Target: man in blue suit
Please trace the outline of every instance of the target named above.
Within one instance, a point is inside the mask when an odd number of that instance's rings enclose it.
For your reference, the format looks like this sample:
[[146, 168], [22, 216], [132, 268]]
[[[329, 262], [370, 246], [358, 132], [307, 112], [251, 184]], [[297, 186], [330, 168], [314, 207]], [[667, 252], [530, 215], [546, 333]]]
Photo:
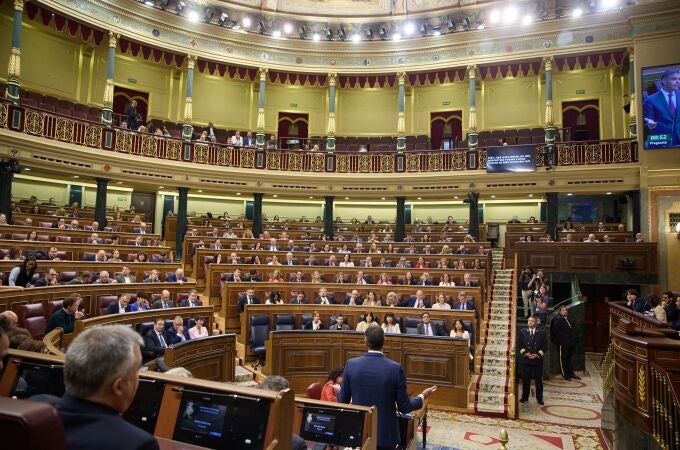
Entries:
[[426, 389], [416, 397], [409, 398], [404, 371], [400, 364], [385, 357], [382, 351], [384, 343], [384, 333], [381, 327], [369, 327], [365, 332], [365, 339], [368, 349], [367, 353], [359, 357], [348, 360], [344, 370], [342, 386], [338, 398], [338, 402], [366, 406], [378, 406], [378, 429], [377, 446], [378, 450], [394, 449], [400, 442], [400, 435], [395, 408], [395, 404], [400, 412], [405, 413], [422, 408], [425, 400], [429, 395], [436, 391], [436, 385]]
[[680, 111], [678, 111], [678, 94], [680, 94], [680, 70], [676, 69], [667, 70], [662, 73], [660, 82], [661, 86], [660, 90], [646, 98], [643, 104], [643, 114], [645, 129], [649, 135], [663, 134], [671, 136], [670, 146], [680, 145]]

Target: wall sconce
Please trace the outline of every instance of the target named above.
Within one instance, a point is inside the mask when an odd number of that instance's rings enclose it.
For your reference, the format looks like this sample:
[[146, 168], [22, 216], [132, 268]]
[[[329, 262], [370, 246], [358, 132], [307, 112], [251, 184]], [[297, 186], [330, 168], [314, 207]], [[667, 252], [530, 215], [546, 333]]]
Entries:
[[680, 222], [678, 222], [675, 227], [675, 231], [677, 234], [677, 238], [680, 239]]

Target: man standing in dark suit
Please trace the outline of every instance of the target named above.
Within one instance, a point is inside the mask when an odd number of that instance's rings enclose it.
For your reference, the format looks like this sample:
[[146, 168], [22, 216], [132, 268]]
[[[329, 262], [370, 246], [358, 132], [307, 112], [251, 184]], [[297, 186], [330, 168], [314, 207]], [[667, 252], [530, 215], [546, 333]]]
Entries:
[[670, 140], [667, 146], [674, 146], [680, 144], [680, 112], [678, 112], [678, 97], [680, 86], [680, 70], [676, 69], [663, 71], [660, 79], [661, 89], [644, 100], [643, 107], [643, 116], [646, 134], [661, 135], [670, 135]]
[[422, 335], [431, 336], [446, 336], [445, 330], [442, 330], [440, 325], [430, 321], [430, 314], [427, 312], [423, 312], [421, 317], [422, 321], [417, 326], [417, 330], [418, 334]]
[[545, 353], [546, 341], [546, 336], [544, 330], [536, 328], [537, 319], [532, 315], [528, 320], [528, 328], [522, 329], [519, 334], [519, 343], [521, 359], [522, 373], [522, 394], [520, 402], [523, 403], [528, 401], [530, 391], [531, 379], [535, 380], [536, 394], [537, 401], [540, 405], [544, 405], [543, 398], [543, 385], [542, 381], [543, 359]]
[[164, 319], [160, 318], [156, 318], [154, 324], [153, 329], [149, 330], [144, 337], [144, 343], [145, 353], [152, 358], [155, 358], [163, 355], [165, 350], [168, 346], [169, 340], [164, 330]]
[[42, 395], [33, 399], [51, 403], [55, 406], [63, 424], [66, 438], [66, 447], [71, 450], [88, 450], [94, 448], [104, 450], [121, 449], [154, 450], [159, 448], [154, 436], [138, 428], [120, 417], [129, 407], [135, 396], [138, 384], [138, 371], [142, 361], [140, 350], [142, 339], [136, 332], [123, 325], [112, 326], [92, 327], [79, 334], [70, 345], [66, 354], [64, 364], [64, 375], [65, 395], [60, 399], [52, 396]]
[[377, 449], [394, 449], [400, 442], [400, 434], [398, 426], [398, 420], [395, 413], [395, 404], [400, 412], [405, 413], [422, 408], [425, 400], [429, 395], [436, 391], [436, 385], [426, 389], [416, 397], [409, 398], [403, 369], [400, 364], [385, 357], [382, 351], [384, 343], [384, 333], [381, 327], [369, 327], [365, 332], [365, 339], [368, 349], [367, 353], [359, 357], [348, 360], [345, 367], [341, 391], [338, 396], [338, 402], [366, 406], [378, 406], [378, 426]]
[[552, 319], [550, 327], [551, 337], [552, 342], [557, 345], [559, 351], [561, 372], [565, 380], [572, 380], [570, 379], [580, 380], [581, 378], [575, 375], [573, 369], [573, 360], [572, 362], [574, 341], [572, 324], [568, 320], [568, 307], [564, 305], [560, 307], [559, 314]]
[[259, 304], [260, 302], [258, 298], [254, 294], [254, 289], [250, 288], [246, 290], [246, 294], [239, 297], [238, 304], [239, 314], [243, 312], [245, 304]]

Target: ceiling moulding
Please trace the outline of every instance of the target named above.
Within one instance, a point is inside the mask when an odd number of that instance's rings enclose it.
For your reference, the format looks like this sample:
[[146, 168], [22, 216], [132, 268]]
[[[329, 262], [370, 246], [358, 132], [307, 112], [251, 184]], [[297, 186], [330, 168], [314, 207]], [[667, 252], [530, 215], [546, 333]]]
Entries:
[[[635, 33], [660, 33], [680, 30], [679, 14], [669, 14], [670, 2], [645, 3], [610, 13], [588, 16], [588, 26], [579, 26], [570, 20], [562, 19], [535, 23], [530, 28], [516, 27], [505, 27], [390, 42], [363, 42], [357, 45], [347, 42], [318, 43], [300, 39], [279, 39], [231, 30], [202, 22], [190, 23], [184, 18], [173, 14], [157, 14], [141, 3], [131, 0], [124, 2], [109, 0], [45, 0], [40, 4], [101, 30], [112, 30], [127, 38], [164, 50], [182, 54], [190, 53], [206, 60], [250, 67], [264, 67], [295, 72], [314, 73], [331, 71], [349, 73], [382, 73], [409, 70], [433, 70], [476, 64], [524, 60], [545, 55], [565, 55], [577, 52], [597, 52], [630, 45]], [[630, 22], [633, 16], [636, 22], [635, 26]]]

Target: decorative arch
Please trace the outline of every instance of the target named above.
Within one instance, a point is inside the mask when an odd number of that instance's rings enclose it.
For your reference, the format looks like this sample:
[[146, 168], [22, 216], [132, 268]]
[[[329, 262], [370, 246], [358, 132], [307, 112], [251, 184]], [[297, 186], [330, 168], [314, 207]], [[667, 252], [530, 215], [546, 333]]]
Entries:
[[288, 148], [287, 139], [291, 139], [295, 138], [300, 139], [300, 147], [302, 147], [304, 140], [308, 139], [309, 119], [309, 114], [305, 113], [299, 113], [279, 112], [278, 123], [278, 136], [281, 148]]
[[141, 122], [145, 124], [147, 121], [148, 115], [149, 93], [134, 90], [117, 86], [114, 86], [113, 109], [114, 115], [125, 115], [126, 106], [133, 100], [137, 100], [137, 111], [142, 118]]
[[432, 149], [438, 149], [442, 147], [442, 141], [449, 138], [453, 144], [453, 148], [455, 148], [455, 144], [462, 139], [462, 110], [456, 110], [450, 111], [434, 112], [430, 114], [430, 140]]
[[578, 141], [600, 140], [599, 99], [589, 99], [587, 100], [571, 101], [562, 103], [562, 127], [570, 130], [571, 140]]

